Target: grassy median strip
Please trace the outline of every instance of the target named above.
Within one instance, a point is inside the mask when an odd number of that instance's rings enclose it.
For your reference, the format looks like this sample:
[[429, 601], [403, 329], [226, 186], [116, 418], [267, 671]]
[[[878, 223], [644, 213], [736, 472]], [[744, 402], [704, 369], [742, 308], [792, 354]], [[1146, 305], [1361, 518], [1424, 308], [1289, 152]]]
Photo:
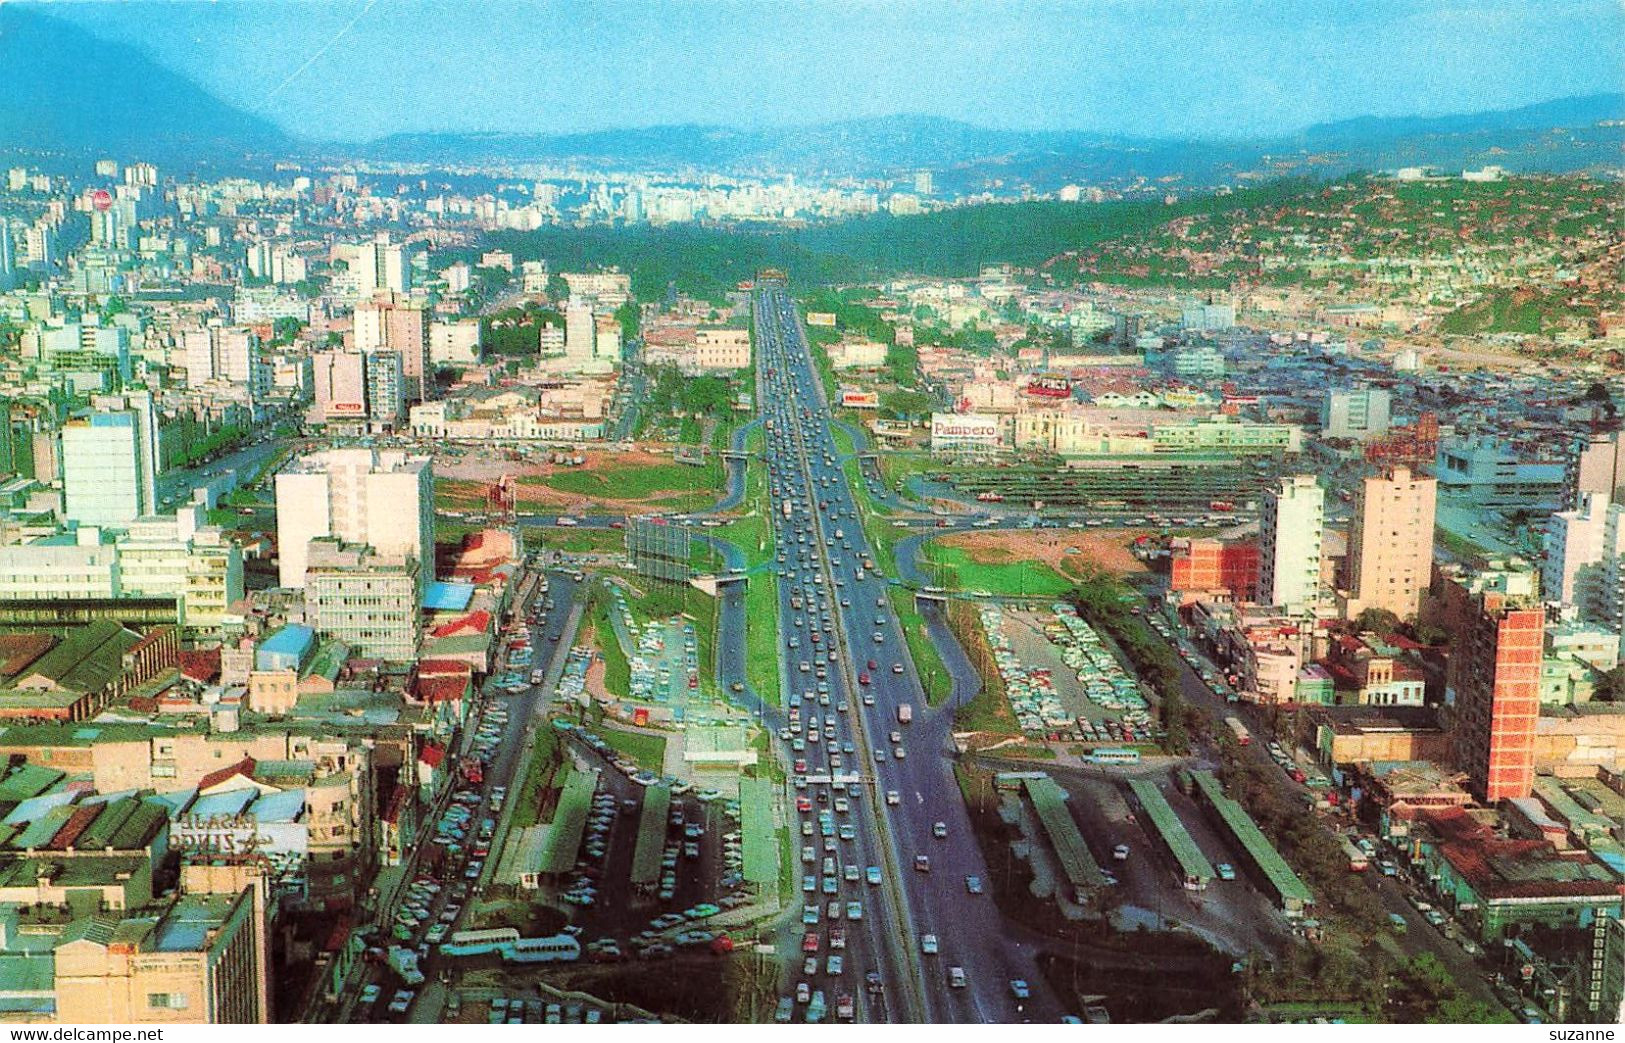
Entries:
[[926, 631], [923, 617], [917, 610], [913, 593], [905, 589], [893, 588], [889, 592], [895, 613], [908, 645], [911, 657], [918, 672], [929, 704], [934, 707], [952, 695], [952, 680], [942, 661], [934, 643]]
[[746, 678], [760, 699], [768, 705], [779, 706], [782, 700], [778, 663], [780, 657], [778, 618], [779, 601], [777, 577], [769, 571], [750, 577], [745, 598], [746, 622]]

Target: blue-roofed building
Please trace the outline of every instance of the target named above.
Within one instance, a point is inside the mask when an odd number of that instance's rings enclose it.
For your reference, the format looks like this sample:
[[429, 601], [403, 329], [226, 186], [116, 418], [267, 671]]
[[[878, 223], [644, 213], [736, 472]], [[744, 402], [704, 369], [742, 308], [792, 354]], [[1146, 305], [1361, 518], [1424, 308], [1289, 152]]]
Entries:
[[316, 633], [312, 628], [297, 624], [288, 624], [262, 642], [255, 651], [255, 670], [260, 671], [270, 671], [299, 670], [315, 648]]
[[453, 582], [432, 582], [428, 586], [423, 599], [423, 607], [429, 611], [463, 612], [467, 610], [476, 588], [472, 584]]

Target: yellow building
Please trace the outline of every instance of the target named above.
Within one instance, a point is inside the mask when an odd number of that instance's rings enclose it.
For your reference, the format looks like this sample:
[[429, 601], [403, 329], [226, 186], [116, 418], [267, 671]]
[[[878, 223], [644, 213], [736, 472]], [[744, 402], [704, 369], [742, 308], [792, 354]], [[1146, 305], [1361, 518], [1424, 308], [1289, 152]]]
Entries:
[[1354, 618], [1367, 609], [1385, 609], [1401, 619], [1413, 617], [1420, 611], [1422, 595], [1431, 580], [1437, 482], [1433, 478], [1412, 474], [1407, 467], [1391, 467], [1382, 474], [1364, 478], [1356, 497], [1348, 550], [1349, 595], [1345, 605], [1345, 618]]
[[253, 885], [231, 895], [183, 895], [164, 907], [135, 915], [89, 917], [70, 924], [55, 950], [55, 993], [57, 1021], [73, 1024], [262, 1024], [270, 1021], [270, 973], [267, 961], [265, 906], [261, 890]]

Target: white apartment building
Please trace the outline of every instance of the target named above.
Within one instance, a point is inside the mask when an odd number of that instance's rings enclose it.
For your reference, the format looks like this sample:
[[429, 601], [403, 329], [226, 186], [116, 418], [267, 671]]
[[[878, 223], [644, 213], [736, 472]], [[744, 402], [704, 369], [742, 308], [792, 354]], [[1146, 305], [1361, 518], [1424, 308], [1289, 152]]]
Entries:
[[335, 537], [346, 543], [370, 546], [380, 555], [404, 555], [417, 562], [419, 587], [432, 577], [434, 557], [434, 479], [431, 459], [391, 450], [333, 449], [300, 456], [276, 476], [280, 586], [303, 588], [308, 564], [308, 543], [315, 538]]
[[1548, 518], [1544, 538], [1545, 557], [1541, 566], [1541, 591], [1543, 599], [1550, 603], [1569, 604], [1578, 607], [1585, 618], [1599, 620], [1606, 567], [1604, 539], [1610, 512], [1620, 510], [1605, 493], [1582, 493], [1577, 508], [1555, 513]]
[[150, 393], [138, 392], [127, 395], [97, 396], [91, 400], [94, 412], [70, 419], [61, 430], [62, 466], [65, 514], [68, 519], [87, 525], [117, 524], [156, 512], [157, 504], [157, 425]]
[[429, 346], [428, 351], [430, 362], [435, 365], [477, 365], [481, 358], [480, 321], [474, 318], [460, 320], [432, 322], [429, 327]]
[[1390, 428], [1391, 393], [1385, 388], [1360, 388], [1358, 389], [1329, 391], [1322, 410], [1322, 433], [1326, 437], [1361, 441], [1384, 433]]
[[1312, 612], [1319, 605], [1324, 508], [1324, 489], [1313, 475], [1301, 475], [1282, 479], [1278, 487], [1267, 493], [1261, 518], [1260, 553], [1260, 602], [1281, 607], [1293, 615]]
[[231, 605], [244, 597], [242, 550], [218, 527], [204, 525], [204, 508], [192, 505], [169, 515], [142, 518], [117, 531], [89, 525], [28, 543], [0, 547], [0, 600], [77, 600], [144, 597], [176, 599], [180, 625], [194, 631], [216, 631], [227, 622]]

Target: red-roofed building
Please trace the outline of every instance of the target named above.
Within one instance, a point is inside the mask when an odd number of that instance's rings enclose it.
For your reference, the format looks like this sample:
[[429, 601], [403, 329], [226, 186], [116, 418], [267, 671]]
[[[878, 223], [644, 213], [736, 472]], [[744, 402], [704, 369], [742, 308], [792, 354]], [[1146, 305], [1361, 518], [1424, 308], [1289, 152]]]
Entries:
[[410, 701], [428, 705], [452, 704], [450, 708], [460, 717], [462, 704], [472, 691], [472, 668], [467, 662], [456, 659], [426, 659], [419, 662], [416, 675], [408, 691]]
[[490, 629], [491, 619], [490, 613], [484, 610], [476, 610], [468, 614], [449, 621], [431, 629], [430, 636], [434, 638], [442, 638], [465, 634], [484, 634]]
[[218, 647], [190, 650], [184, 650], [179, 653], [179, 668], [183, 677], [201, 684], [212, 684], [219, 678], [221, 670], [221, 651]]
[[256, 760], [252, 757], [244, 757], [241, 761], [229, 766], [219, 769], [204, 776], [199, 782], [197, 788], [199, 793], [203, 794], [239, 775], [251, 777], [257, 766]]
[[1625, 901], [1625, 885], [1586, 849], [1561, 851], [1545, 840], [1512, 839], [1501, 836], [1489, 823], [1460, 807], [1418, 809], [1411, 856], [1422, 861], [1442, 901], [1467, 922], [1476, 925], [1479, 938], [1490, 943], [1529, 928], [1589, 929], [1601, 915], [1619, 916]]
[[51, 648], [57, 640], [51, 634], [43, 632], [27, 632], [0, 635], [0, 677], [10, 678], [16, 676]]

